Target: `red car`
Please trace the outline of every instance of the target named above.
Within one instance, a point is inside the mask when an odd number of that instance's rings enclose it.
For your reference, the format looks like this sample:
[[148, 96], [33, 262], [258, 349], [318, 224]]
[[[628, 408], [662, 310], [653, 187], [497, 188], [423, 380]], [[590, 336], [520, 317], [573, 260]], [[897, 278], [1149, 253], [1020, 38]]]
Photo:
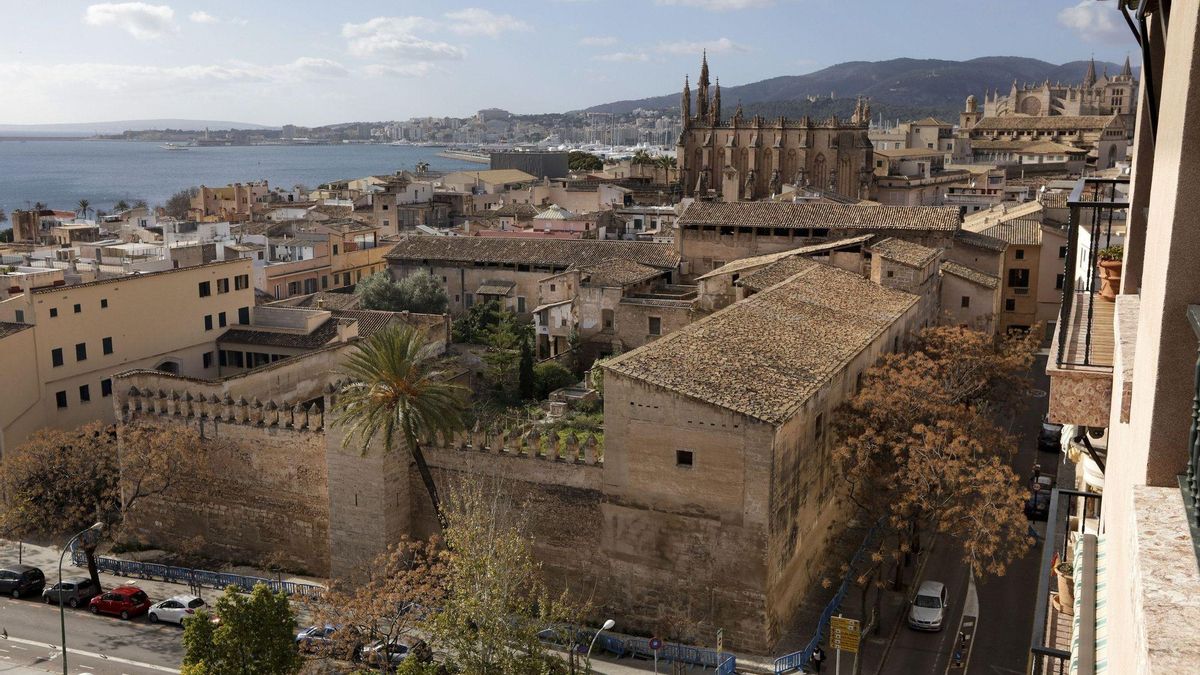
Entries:
[[152, 604], [145, 592], [135, 586], [120, 586], [90, 599], [89, 608], [94, 615], [102, 613], [120, 616], [121, 619], [129, 619], [146, 613]]

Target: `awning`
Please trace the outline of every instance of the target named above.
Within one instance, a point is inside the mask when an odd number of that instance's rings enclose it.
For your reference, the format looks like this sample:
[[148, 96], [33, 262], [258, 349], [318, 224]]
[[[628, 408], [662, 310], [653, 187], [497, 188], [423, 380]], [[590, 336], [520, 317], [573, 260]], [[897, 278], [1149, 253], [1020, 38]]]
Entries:
[[514, 282], [491, 280], [483, 282], [477, 291], [477, 295], [496, 296], [507, 296], [515, 286]]
[[535, 314], [547, 309], [562, 305], [567, 305], [572, 303], [574, 301], [572, 299], [563, 300], [544, 304], [538, 306], [533, 309], [533, 313]]
[[1108, 634], [1106, 538], [1102, 535], [1083, 535], [1076, 543], [1074, 562], [1075, 576], [1074, 619], [1069, 670], [1070, 675], [1104, 675], [1107, 671], [1107, 656]]

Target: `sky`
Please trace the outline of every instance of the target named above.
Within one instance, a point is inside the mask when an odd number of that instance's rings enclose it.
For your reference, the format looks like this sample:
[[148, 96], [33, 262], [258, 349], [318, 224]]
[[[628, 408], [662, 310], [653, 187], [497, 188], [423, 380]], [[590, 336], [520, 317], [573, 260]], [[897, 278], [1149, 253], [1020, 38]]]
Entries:
[[659, 95], [680, 89], [685, 73], [695, 79], [701, 50], [708, 48], [711, 71], [728, 86], [777, 76], [803, 74], [845, 61], [911, 57], [961, 60], [983, 56], [1027, 56], [1058, 63], [1094, 57], [1119, 63], [1137, 47], [1110, 0], [741, 0], [376, 0], [369, 2], [290, 0], [172, 0], [104, 3], [70, 0], [0, 0], [0, 124], [35, 124], [164, 118], [223, 120], [271, 125], [393, 120], [419, 116], [467, 116], [482, 108], [499, 107], [518, 113], [561, 112], [617, 100]]

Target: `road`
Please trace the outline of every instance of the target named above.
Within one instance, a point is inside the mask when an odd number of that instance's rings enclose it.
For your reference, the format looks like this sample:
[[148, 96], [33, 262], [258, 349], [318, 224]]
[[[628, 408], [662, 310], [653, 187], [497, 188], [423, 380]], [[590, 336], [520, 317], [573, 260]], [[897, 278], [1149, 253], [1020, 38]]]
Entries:
[[[950, 600], [950, 618], [945, 629], [936, 633], [924, 633], [900, 627], [881, 672], [891, 674], [936, 675], [971, 672], [993, 675], [1020, 675], [1026, 671], [1041, 551], [1040, 543], [1010, 565], [1006, 576], [980, 580], [976, 585], [979, 615], [966, 669], [948, 669], [967, 596], [969, 573], [961, 561], [961, 551], [957, 543], [940, 536], [933, 544], [920, 578], [941, 581], [946, 584]], [[1042, 417], [1047, 410], [1049, 381], [1045, 373], [1046, 356], [1039, 356], [1030, 373], [1033, 392], [1025, 409], [1016, 419], [1013, 431], [1018, 434], [1019, 450], [1014, 460], [1014, 468], [1022, 478], [1030, 476], [1034, 462], [1040, 462], [1044, 473], [1055, 473], [1062, 454], [1038, 453], [1037, 437]], [[1044, 534], [1044, 524], [1037, 523], [1037, 531]]]
[[[174, 625], [151, 625], [143, 618], [127, 621], [112, 617], [92, 615], [85, 610], [66, 608], [66, 618], [69, 671], [72, 675], [90, 673], [97, 675], [159, 675], [177, 672], [183, 656], [182, 631]], [[17, 600], [0, 597], [0, 627], [8, 637], [0, 636], [0, 673], [15, 672], [62, 672], [60, 649], [60, 625], [58, 608], [33, 599]]]

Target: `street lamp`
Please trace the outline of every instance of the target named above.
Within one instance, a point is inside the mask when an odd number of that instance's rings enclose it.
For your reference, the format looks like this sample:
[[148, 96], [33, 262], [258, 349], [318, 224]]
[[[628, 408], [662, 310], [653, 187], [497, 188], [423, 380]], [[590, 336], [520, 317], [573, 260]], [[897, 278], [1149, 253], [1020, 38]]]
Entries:
[[615, 621], [612, 619], [607, 619], [594, 636], [589, 646], [585, 659], [587, 663], [588, 672], [590, 672], [590, 655], [601, 632], [612, 629], [615, 625]]
[[97, 523], [73, 536], [67, 543], [60, 555], [60, 559], [58, 567], [58, 602], [60, 610], [60, 620], [63, 675], [69, 675], [68, 671], [67, 656], [64, 603], [62, 596], [62, 567], [65, 554], [79, 538], [90, 533], [98, 533], [104, 529], [104, 525], [101, 521]]

